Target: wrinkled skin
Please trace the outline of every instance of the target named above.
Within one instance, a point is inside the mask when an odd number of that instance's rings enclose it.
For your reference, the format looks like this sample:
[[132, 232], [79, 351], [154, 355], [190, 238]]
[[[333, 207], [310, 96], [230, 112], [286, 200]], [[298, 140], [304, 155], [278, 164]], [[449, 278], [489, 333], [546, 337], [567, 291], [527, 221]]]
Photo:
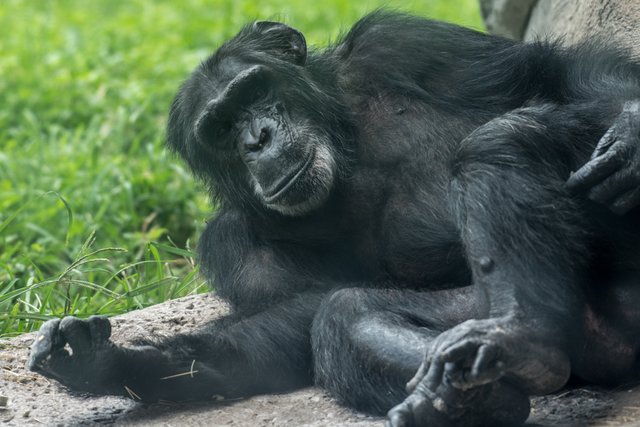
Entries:
[[202, 234], [198, 248], [201, 271], [233, 309], [232, 314], [203, 324], [192, 332], [124, 347], [111, 343], [109, 322], [103, 318], [51, 320], [43, 325], [32, 348], [30, 368], [75, 390], [128, 396], [141, 401], [235, 398], [293, 389], [316, 382], [343, 403], [359, 410], [388, 415], [388, 426], [475, 426], [523, 424], [529, 413], [529, 396], [556, 391], [573, 375], [589, 382], [614, 384], [638, 379], [640, 316], [640, 230], [638, 154], [640, 119], [640, 66], [615, 49], [589, 45], [565, 49], [550, 43], [522, 44], [446, 24], [379, 11], [361, 20], [339, 42], [323, 51], [308, 51], [303, 34], [283, 24], [263, 21], [245, 27], [198, 67], [177, 94], [169, 116], [168, 144], [205, 184], [220, 207]]

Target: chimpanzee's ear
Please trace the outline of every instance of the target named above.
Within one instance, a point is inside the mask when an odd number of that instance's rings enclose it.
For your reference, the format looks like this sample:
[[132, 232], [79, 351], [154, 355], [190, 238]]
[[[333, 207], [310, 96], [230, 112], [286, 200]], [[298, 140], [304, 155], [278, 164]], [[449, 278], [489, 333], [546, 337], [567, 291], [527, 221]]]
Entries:
[[267, 42], [267, 46], [273, 49], [273, 53], [297, 65], [304, 65], [306, 60], [307, 52], [306, 40], [301, 32], [281, 23], [269, 21], [256, 21], [253, 25], [253, 30], [259, 33], [263, 36], [263, 41]]

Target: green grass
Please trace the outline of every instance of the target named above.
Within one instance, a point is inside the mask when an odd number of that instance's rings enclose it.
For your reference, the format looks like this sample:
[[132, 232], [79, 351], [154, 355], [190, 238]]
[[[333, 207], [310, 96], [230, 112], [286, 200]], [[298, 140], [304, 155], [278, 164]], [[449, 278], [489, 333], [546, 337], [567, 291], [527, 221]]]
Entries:
[[194, 182], [183, 164], [163, 150], [165, 118], [175, 90], [193, 67], [245, 23], [255, 19], [281, 19], [305, 32], [310, 44], [325, 45], [366, 12], [383, 6], [482, 28], [476, 1], [427, 0], [411, 2], [350, 2], [334, 0], [314, 3], [300, 0], [257, 2], [230, 0], [206, 1], [95, 0], [5, 1], [0, 2], [0, 180], [0, 336], [10, 336], [37, 328], [43, 319], [64, 315], [117, 314], [165, 300], [207, 290], [192, 262], [194, 243], [212, 211], [200, 186]]

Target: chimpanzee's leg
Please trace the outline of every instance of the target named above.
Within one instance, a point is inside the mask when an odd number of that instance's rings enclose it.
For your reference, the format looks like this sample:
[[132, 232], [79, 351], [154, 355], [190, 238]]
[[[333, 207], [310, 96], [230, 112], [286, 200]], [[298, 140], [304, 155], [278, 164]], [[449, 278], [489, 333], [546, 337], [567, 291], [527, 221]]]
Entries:
[[108, 319], [95, 316], [86, 320], [69, 317], [48, 321], [40, 330], [33, 345], [29, 365], [31, 369], [56, 380], [73, 389], [100, 394], [122, 395], [145, 401], [167, 400], [172, 401], [199, 400], [223, 397], [227, 398], [248, 396], [253, 394], [288, 390], [311, 383], [311, 350], [309, 333], [313, 317], [322, 298], [323, 294], [307, 293], [283, 302], [250, 317], [229, 316], [215, 321], [194, 332], [143, 345], [127, 347], [118, 346], [109, 340], [111, 329]]
[[[429, 425], [430, 419], [424, 419], [425, 408], [434, 406], [434, 396], [442, 397], [442, 384], [453, 384], [457, 389], [469, 391], [502, 379], [528, 394], [552, 392], [565, 384], [570, 372], [569, 354], [572, 340], [581, 329], [580, 320], [585, 302], [583, 287], [579, 285], [589, 260], [587, 209], [568, 193], [564, 184], [579, 156], [580, 146], [590, 150], [607, 127], [597, 122], [599, 111], [578, 106], [540, 106], [520, 109], [493, 120], [475, 131], [462, 143], [452, 164], [452, 212], [456, 217], [477, 292], [480, 297], [478, 318], [464, 322], [444, 332], [434, 340], [418, 372], [409, 385], [413, 394], [389, 413], [391, 425], [398, 426], [410, 424]], [[473, 414], [483, 410], [483, 404], [477, 403], [455, 422], [459, 425], [483, 425]], [[449, 405], [441, 405], [440, 412], [455, 413], [456, 409]], [[501, 408], [507, 412], [511, 410], [506, 404]], [[484, 425], [496, 424], [486, 419]]]
[[603, 209], [598, 211], [597, 226], [597, 245], [594, 251], [597, 255], [592, 263], [588, 276], [590, 280], [586, 288], [587, 302], [583, 316], [581, 340], [577, 342], [572, 352], [572, 374], [582, 379], [590, 382], [610, 385], [633, 382], [640, 379], [640, 221], [640, 211], [636, 209], [623, 216], [614, 215]]
[[[382, 414], [407, 397], [406, 383], [414, 375], [431, 341], [442, 332], [463, 321], [478, 316], [472, 288], [465, 288], [430, 292], [390, 289], [346, 288], [336, 291], [323, 302], [313, 323], [312, 342], [316, 382], [328, 390], [342, 402], [363, 411]], [[528, 416], [529, 406], [528, 397], [507, 384], [498, 382], [484, 387], [477, 387], [471, 392], [462, 391], [450, 386], [440, 388], [443, 393], [441, 400], [465, 412], [468, 406], [476, 411], [470, 416], [480, 423], [490, 420], [496, 425], [523, 421]], [[442, 426], [454, 421], [461, 414], [456, 414], [451, 418], [439, 412], [432, 406], [422, 415], [431, 425]], [[495, 413], [505, 406], [511, 409], [508, 413]], [[481, 404], [484, 410], [477, 410]]]

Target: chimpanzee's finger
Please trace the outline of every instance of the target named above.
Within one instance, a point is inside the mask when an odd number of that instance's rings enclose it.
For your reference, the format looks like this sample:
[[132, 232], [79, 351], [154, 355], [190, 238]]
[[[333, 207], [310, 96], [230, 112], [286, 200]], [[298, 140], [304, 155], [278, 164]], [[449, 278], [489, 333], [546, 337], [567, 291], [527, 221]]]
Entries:
[[640, 205], [640, 188], [636, 188], [618, 197], [610, 206], [611, 210], [618, 214], [622, 215], [626, 213], [636, 206]]
[[42, 367], [46, 358], [50, 356], [52, 352], [64, 346], [59, 337], [59, 329], [60, 319], [53, 319], [44, 323], [39, 330], [31, 347], [31, 352], [28, 364], [30, 370], [37, 371]]
[[442, 381], [443, 376], [445, 368], [445, 364], [441, 357], [441, 353], [437, 353], [439, 354], [434, 355], [433, 359], [425, 376], [424, 380], [426, 387], [430, 390], [436, 390], [438, 386]]
[[85, 320], [79, 319], [73, 316], [67, 316], [62, 319], [60, 323], [60, 333], [68, 343], [73, 355], [87, 354], [92, 352], [92, 344], [91, 335], [88, 322]]
[[592, 160], [596, 159], [596, 158], [601, 156], [610, 149], [613, 144], [617, 141], [617, 126], [613, 126], [609, 128], [599, 141], [595, 149], [590, 158]]
[[406, 384], [406, 389], [408, 393], [413, 393], [416, 387], [428, 371], [430, 364], [430, 358], [427, 358], [420, 366], [418, 370], [411, 380]]
[[591, 160], [584, 165], [577, 171], [572, 174], [566, 182], [566, 186], [569, 190], [577, 192], [586, 190], [593, 187], [610, 175], [620, 169], [623, 164], [627, 161], [617, 150], [613, 149], [606, 152], [601, 156]]
[[478, 349], [479, 345], [476, 341], [466, 340], [465, 341], [455, 344], [450, 347], [441, 353], [441, 358], [444, 363], [451, 362], [451, 363], [460, 361], [469, 358], [470, 355], [475, 355]]
[[612, 204], [607, 202], [614, 200], [625, 194], [634, 188], [637, 188], [640, 182], [631, 170], [627, 169], [624, 169], [607, 177], [602, 181], [587, 192], [587, 196], [589, 199], [602, 204]]
[[98, 345], [103, 343], [109, 339], [111, 335], [111, 325], [109, 321], [106, 316], [99, 316], [95, 315], [91, 316], [87, 319], [93, 343]]

